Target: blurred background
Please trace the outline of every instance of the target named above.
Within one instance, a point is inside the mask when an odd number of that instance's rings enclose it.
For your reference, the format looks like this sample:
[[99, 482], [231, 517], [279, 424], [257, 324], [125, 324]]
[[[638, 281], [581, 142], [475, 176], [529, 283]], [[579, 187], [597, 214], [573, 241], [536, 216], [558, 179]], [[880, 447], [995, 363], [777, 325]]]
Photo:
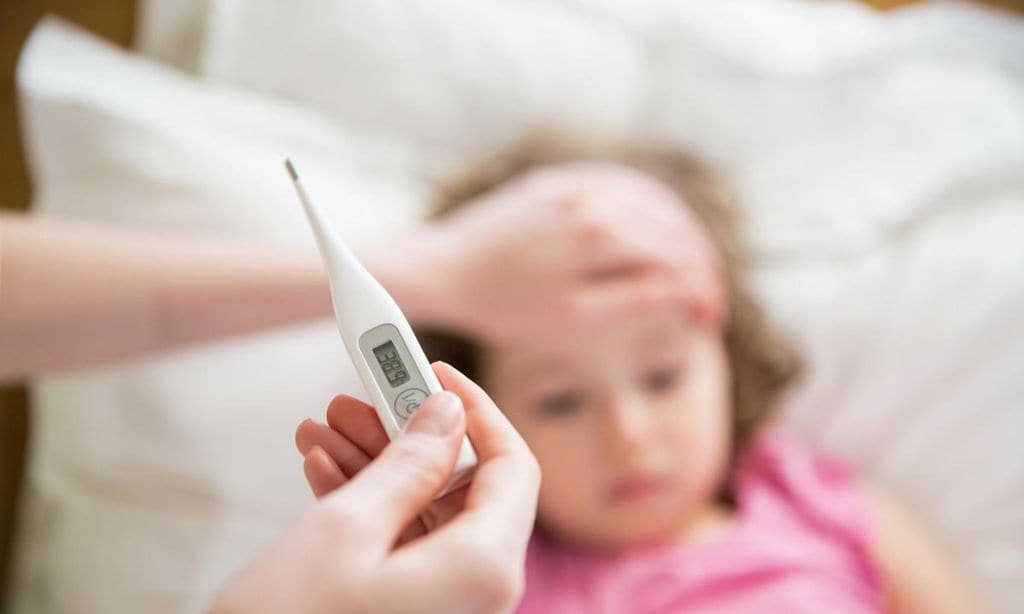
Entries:
[[[996, 201], [1017, 189], [1024, 174], [1020, 144], [1024, 79], [1022, 0], [951, 4], [884, 0], [862, 2], [766, 2], [723, 8], [656, 9], [659, 3], [563, 2], [559, 13], [505, 7], [491, 16], [458, 2], [411, 6], [403, 18], [378, 9], [361, 21], [341, 8], [317, 23], [315, 5], [243, 8], [232, 2], [2, 1], [0, 12], [3, 88], [0, 110], [0, 207], [27, 211], [34, 198], [26, 139], [36, 142], [33, 180], [49, 194], [36, 208], [47, 213], [154, 228], [185, 228], [225, 196], [253, 207], [212, 214], [223, 228], [270, 235], [277, 222], [259, 203], [262, 185], [231, 193], [248, 163], [272, 159], [285, 147], [320, 158], [312, 167], [349, 163], [361, 191], [391, 199], [394, 212], [414, 207], [440, 172], [525, 131], [531, 123], [578, 122], [612, 133], [639, 130], [705, 152], [736, 174], [759, 234], [760, 283], [773, 310], [792, 327], [803, 321], [804, 343], [820, 370], [788, 411], [795, 430], [854, 459], [921, 506], [940, 506], [932, 521], [956, 542], [974, 582], [998, 592], [995, 610], [1024, 608], [1021, 543], [1020, 384], [1005, 385], [1021, 374], [1020, 329], [1020, 262], [1007, 266], [1008, 251], [980, 253], [960, 269], [934, 254], [960, 249], [947, 238], [1004, 218], [965, 224], [959, 199]], [[256, 496], [264, 477], [272, 484], [295, 482], [281, 497], [303, 495], [294, 464], [259, 479], [205, 474], [215, 431], [232, 418], [209, 419], [217, 403], [248, 411], [241, 383], [279, 366], [246, 362], [271, 347], [275, 356], [334, 352], [329, 327], [314, 327], [285, 338], [271, 335], [230, 347], [35, 382], [30, 404], [27, 383], [0, 387], [0, 565], [6, 585], [14, 575], [15, 526], [29, 534], [18, 564], [34, 568], [20, 580], [20, 595], [38, 590], [39, 574], [51, 574], [70, 596], [99, 609], [106, 588], [94, 578], [126, 578], [123, 561], [158, 544], [110, 543], [123, 562], [93, 561], [92, 577], [81, 569], [91, 554], [74, 538], [107, 520], [180, 542], [165, 562], [130, 564], [145, 581], [143, 595], [170, 611], [186, 611], [202, 601], [251, 546], [273, 532], [296, 508]], [[104, 194], [85, 194], [75, 211], [67, 201], [75, 174], [118, 172], [140, 163], [125, 198], [168, 189], [199, 203], [181, 212], [155, 196], [150, 216], [139, 205], [101, 212]], [[952, 323], [921, 317], [922, 306], [963, 295], [963, 287], [913, 290], [914, 282], [887, 277], [895, 266], [923, 278], [981, 279], [991, 272], [990, 286], [969, 291], [982, 305]], [[134, 419], [172, 435], [143, 441], [154, 455], [134, 477], [119, 460], [103, 457], [103, 428], [116, 432]], [[561, 77], [533, 73], [526, 32], [535, 21], [544, 36], [562, 43], [550, 53], [581, 89], [578, 98], [550, 86]], [[324, 371], [301, 383], [312, 392], [299, 401], [273, 378], [258, 392], [266, 407], [278, 401], [313, 407], [335, 389], [336, 376]], [[247, 454], [282, 447], [266, 461], [290, 458], [290, 449], [260, 440], [256, 431], [287, 433], [304, 410], [255, 424]], [[922, 393], [970, 361], [995, 367], [1004, 379], [983, 376], [939, 395]], [[981, 467], [998, 466], [999, 480], [948, 505], [948, 478], [966, 479]], [[19, 93], [15, 69], [29, 34], [45, 14], [62, 17], [40, 41]], [[477, 84], [451, 97], [471, 101], [458, 112], [445, 112], [446, 96], [415, 98], [423, 81], [444, 85]], [[931, 462], [950, 441], [950, 430], [978, 437], [971, 452], [948, 460], [945, 474]], [[189, 184], [207, 162], [233, 156], [234, 173], [199, 187]], [[37, 440], [34, 502], [15, 523], [26, 496], [26, 441]], [[131, 502], [135, 479], [167, 479], [168, 493]], [[943, 425], [904, 408], [916, 400], [950, 404]], [[503, 104], [540, 109], [530, 118], [506, 110], [496, 93], [503, 78], [520, 87]], [[982, 322], [999, 322], [1007, 343], [988, 353], [963, 340], [999, 336]], [[935, 210], [954, 211], [950, 233], [933, 226], [909, 232]], [[55, 499], [52, 493], [76, 478], [86, 482], [81, 499]], [[99, 406], [130, 407], [149, 406], [152, 420], [120, 410], [98, 417], [88, 413]], [[36, 402], [45, 406], [46, 418], [32, 417], [33, 428], [64, 429], [62, 437], [40, 438], [28, 426]], [[351, 150], [328, 151], [340, 137], [375, 155], [354, 164]], [[924, 352], [966, 361], [913, 370]], [[1004, 505], [1011, 511], [969, 530], [977, 511]], [[653, 88], [652, 100], [673, 100], [672, 109], [629, 98], [630, 89]], [[403, 65], [440, 40], [448, 47], [417, 67]], [[916, 433], [878, 455], [899, 414], [895, 429]], [[121, 97], [99, 95], [85, 83], [93, 76], [98, 89], [124, 83]], [[134, 517], [149, 505], [177, 518], [154, 521]], [[204, 379], [216, 366], [235, 374], [232, 385]], [[79, 139], [70, 151], [50, 151], [63, 131]], [[161, 116], [144, 110], [161, 96], [177, 107]], [[963, 414], [993, 405], [993, 415], [965, 426]], [[782, 136], [762, 127], [777, 115], [793, 129]], [[59, 449], [75, 436], [96, 437], [77, 452]], [[266, 513], [258, 520], [238, 520], [234, 512], [257, 507]], [[197, 467], [168, 467], [176, 455], [194, 455]], [[112, 143], [99, 146], [103, 169], [87, 145], [113, 134]], [[478, 48], [505, 63], [473, 65]], [[126, 505], [115, 513], [92, 499], [107, 496]], [[196, 407], [197, 420], [171, 417], [183, 406]], [[191, 381], [197, 390], [179, 399], [171, 389]], [[423, 159], [442, 159], [444, 168], [408, 167]], [[882, 367], [893, 367], [910, 385], [895, 385]], [[902, 149], [878, 136], [887, 134], [920, 148]], [[906, 331], [905, 322], [923, 319], [934, 328]], [[462, 29], [500, 34], [487, 44]], [[482, 141], [469, 138], [481, 125], [495, 126]], [[799, 190], [806, 166], [819, 182]], [[646, 113], [658, 121], [638, 127], [635, 118]], [[927, 350], [900, 354], [903, 345], [916, 343]], [[247, 118], [266, 129], [249, 137]], [[839, 408], [827, 417], [814, 408], [826, 404]], [[353, 186], [346, 178], [334, 186], [341, 195]], [[226, 121], [220, 133], [201, 120]], [[811, 160], [838, 171], [819, 174]], [[375, 181], [404, 189], [398, 197]], [[977, 242], [1009, 240], [982, 233]], [[836, 307], [863, 300], [859, 311]], [[332, 58], [300, 66], [303, 57]], [[993, 551], [996, 541], [1014, 548]]]
[[[2, 65], [3, 87], [0, 103], [0, 153], [4, 163], [0, 173], [0, 208], [21, 211], [28, 210], [31, 200], [31, 188], [17, 118], [15, 71], [18, 55], [33, 26], [46, 14], [60, 15], [121, 46], [130, 47], [135, 23], [135, 1], [92, 1], [84, 2], [64, 1], [24, 2], [6, 0], [0, 4], [0, 61]], [[27, 430], [28, 397], [26, 385], [0, 385], [0, 506], [0, 568], [5, 586], [10, 562], [10, 551], [20, 483], [22, 478]]]

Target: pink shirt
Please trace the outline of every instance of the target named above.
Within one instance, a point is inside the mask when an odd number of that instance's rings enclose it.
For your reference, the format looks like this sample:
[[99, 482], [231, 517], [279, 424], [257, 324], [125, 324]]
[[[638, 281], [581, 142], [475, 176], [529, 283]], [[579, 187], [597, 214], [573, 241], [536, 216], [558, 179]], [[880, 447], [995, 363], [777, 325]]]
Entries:
[[640, 547], [613, 554], [574, 551], [534, 535], [528, 550], [525, 594], [517, 612], [573, 614], [680, 612], [695, 613], [859, 613], [883, 611], [884, 603], [879, 577], [869, 552], [870, 534], [866, 514], [851, 472], [841, 463], [812, 454], [772, 433], [759, 437], [744, 454], [732, 477], [737, 504], [736, 516], [723, 535], [697, 545], [673, 544]]

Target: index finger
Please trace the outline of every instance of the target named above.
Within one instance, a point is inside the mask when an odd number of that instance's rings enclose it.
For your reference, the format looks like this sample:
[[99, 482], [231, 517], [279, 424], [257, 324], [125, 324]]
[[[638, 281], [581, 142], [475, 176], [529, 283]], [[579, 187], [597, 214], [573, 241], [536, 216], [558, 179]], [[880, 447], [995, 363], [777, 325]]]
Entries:
[[536, 460], [523, 439], [486, 393], [476, 384], [449, 365], [440, 362], [434, 364], [434, 369], [443, 387], [459, 396], [463, 401], [466, 412], [466, 431], [478, 455], [478, 466], [469, 488], [464, 511], [447, 528], [472, 532], [475, 540], [499, 539], [503, 547], [524, 547], [532, 531], [540, 482], [540, 471]]

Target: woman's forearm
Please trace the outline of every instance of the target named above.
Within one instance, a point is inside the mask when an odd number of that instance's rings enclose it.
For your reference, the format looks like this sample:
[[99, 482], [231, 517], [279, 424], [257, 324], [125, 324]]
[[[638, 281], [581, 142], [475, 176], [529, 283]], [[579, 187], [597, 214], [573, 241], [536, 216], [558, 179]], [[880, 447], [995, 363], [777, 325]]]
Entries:
[[314, 252], [304, 254], [190, 238], [159, 236], [4, 214], [0, 218], [0, 381], [50, 371], [87, 366], [330, 315], [330, 302], [325, 275]]

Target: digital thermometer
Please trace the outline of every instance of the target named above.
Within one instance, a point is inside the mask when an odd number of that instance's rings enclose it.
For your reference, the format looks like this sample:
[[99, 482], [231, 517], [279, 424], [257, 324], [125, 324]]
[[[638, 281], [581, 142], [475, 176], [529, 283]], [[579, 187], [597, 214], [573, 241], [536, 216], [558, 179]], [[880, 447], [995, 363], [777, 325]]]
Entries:
[[[408, 322], [393, 299], [376, 279], [363, 267], [308, 196], [290, 160], [284, 162], [297, 191], [314, 234], [328, 273], [334, 311], [340, 335], [389, 439], [396, 438], [403, 424], [429, 395], [439, 392], [442, 388]], [[468, 482], [478, 460], [469, 440], [465, 437], [452, 476], [438, 497]]]

